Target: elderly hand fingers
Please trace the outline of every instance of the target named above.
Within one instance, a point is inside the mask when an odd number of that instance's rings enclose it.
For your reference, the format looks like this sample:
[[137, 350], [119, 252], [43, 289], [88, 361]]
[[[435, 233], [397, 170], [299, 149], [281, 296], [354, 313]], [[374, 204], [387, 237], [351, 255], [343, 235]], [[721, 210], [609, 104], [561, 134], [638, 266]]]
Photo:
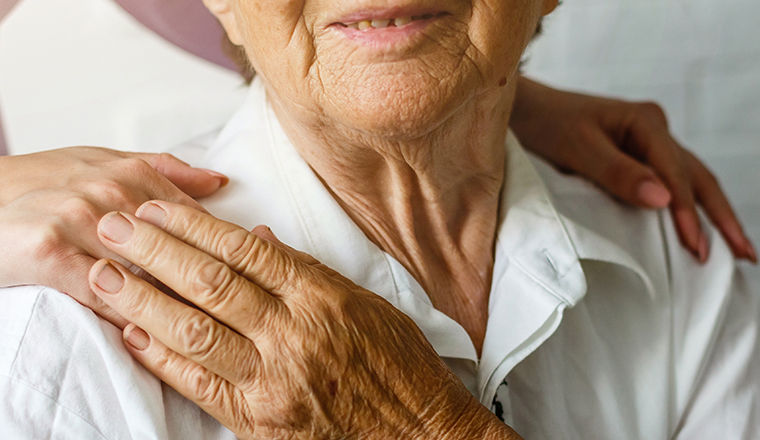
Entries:
[[[178, 294], [240, 333], [250, 335], [271, 319], [276, 319], [285, 306], [282, 302], [235, 272], [226, 264], [198, 249], [181, 241], [158, 228], [129, 214], [111, 213], [103, 218], [99, 224], [98, 233], [102, 242], [110, 249], [145, 270]], [[184, 226], [192, 236], [199, 234], [213, 234], [213, 231], [203, 230], [196, 222], [211, 222], [218, 221], [209, 216], [193, 219]], [[201, 216], [200, 212], [185, 206], [186, 212]], [[205, 237], [215, 239], [215, 235]]]
[[223, 262], [233, 270], [245, 277], [271, 294], [285, 296], [291, 294], [294, 281], [302, 282], [308, 279], [308, 266], [275, 244], [238, 226], [217, 219], [181, 205], [160, 201], [146, 202], [137, 211], [138, 217], [166, 231], [173, 236]]
[[688, 168], [691, 174], [695, 193], [698, 201], [704, 208], [708, 216], [719, 229], [737, 258], [745, 258], [757, 263], [757, 256], [753, 245], [744, 232], [742, 227], [722, 189], [718, 180], [702, 163], [699, 159], [689, 152], [684, 152], [687, 156]]
[[242, 415], [251, 413], [243, 392], [228, 381], [198, 364], [180, 355], [132, 323], [123, 332], [126, 347], [135, 358], [139, 362], [158, 378], [193, 402], [210, 415], [235, 432], [241, 438], [249, 438], [252, 431], [250, 424]]
[[99, 260], [91, 269], [89, 279], [92, 290], [107, 304], [131, 322], [135, 324], [176, 352], [201, 365], [235, 384], [245, 384], [258, 367], [260, 357], [253, 342], [216, 321], [211, 317], [164, 294], [117, 263], [107, 260]]
[[139, 158], [145, 161], [183, 192], [194, 198], [204, 197], [212, 194], [220, 188], [225, 186], [229, 181], [227, 177], [219, 173], [209, 170], [195, 168], [167, 153], [156, 154], [142, 153], [128, 153], [129, 156]]
[[66, 258], [49, 270], [42, 271], [48, 274], [49, 282], [42, 280], [41, 284], [50, 286], [70, 296], [81, 304], [118, 327], [123, 329], [129, 322], [111, 308], [92, 291], [88, 279], [88, 275], [93, 265], [97, 260], [89, 255], [83, 254], [77, 254]]

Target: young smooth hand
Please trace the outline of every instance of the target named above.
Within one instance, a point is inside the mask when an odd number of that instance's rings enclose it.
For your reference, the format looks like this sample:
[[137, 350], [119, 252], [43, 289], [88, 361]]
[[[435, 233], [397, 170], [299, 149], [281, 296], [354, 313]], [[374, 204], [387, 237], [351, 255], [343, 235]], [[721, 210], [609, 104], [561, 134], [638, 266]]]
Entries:
[[700, 204], [726, 240], [736, 257], [758, 262], [755, 249], [745, 234], [715, 176], [691, 153], [680, 146], [670, 133], [665, 113], [656, 103], [636, 103], [559, 91], [521, 77], [510, 125], [525, 147], [567, 172], [573, 172], [591, 180], [610, 193], [625, 202], [645, 208], [671, 208], [682, 244], [701, 262], [707, 261], [709, 251], [706, 237], [701, 229], [695, 205]]
[[98, 258], [119, 258], [102, 245], [95, 234], [97, 223], [105, 213], [118, 209], [135, 209], [146, 201], [159, 198], [203, 209], [192, 197], [206, 197], [225, 184], [228, 179], [217, 173], [193, 168], [168, 154], [135, 154], [97, 148], [78, 147], [27, 155], [0, 157], [0, 250], [0, 287], [29, 284], [45, 285], [66, 293], [116, 325], [123, 326], [127, 322], [107, 307], [91, 291], [87, 278], [91, 266]]

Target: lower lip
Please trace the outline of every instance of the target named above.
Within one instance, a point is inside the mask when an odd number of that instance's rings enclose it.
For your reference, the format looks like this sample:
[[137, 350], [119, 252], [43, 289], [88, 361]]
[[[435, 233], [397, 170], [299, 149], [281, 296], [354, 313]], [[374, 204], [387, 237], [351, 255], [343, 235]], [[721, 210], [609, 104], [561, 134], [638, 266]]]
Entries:
[[408, 44], [416, 36], [420, 36], [425, 29], [438, 20], [443, 19], [443, 14], [426, 19], [419, 19], [401, 27], [391, 26], [378, 29], [372, 28], [364, 30], [358, 30], [338, 24], [330, 26], [338, 31], [351, 40], [365, 46], [380, 49], [390, 48], [400, 44]]

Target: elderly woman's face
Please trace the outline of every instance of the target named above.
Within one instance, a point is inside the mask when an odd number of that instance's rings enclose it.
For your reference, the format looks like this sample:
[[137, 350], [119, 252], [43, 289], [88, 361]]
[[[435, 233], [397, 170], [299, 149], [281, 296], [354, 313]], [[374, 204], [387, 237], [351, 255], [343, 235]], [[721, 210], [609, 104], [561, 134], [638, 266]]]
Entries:
[[207, 5], [220, 19], [234, 43], [243, 45], [254, 67], [285, 106], [298, 117], [305, 116], [322, 124], [340, 126], [369, 134], [397, 137], [418, 136], [435, 128], [471, 98], [486, 94], [513, 80], [522, 52], [534, 33], [540, 18], [556, 6], [558, 0], [206, 0]]

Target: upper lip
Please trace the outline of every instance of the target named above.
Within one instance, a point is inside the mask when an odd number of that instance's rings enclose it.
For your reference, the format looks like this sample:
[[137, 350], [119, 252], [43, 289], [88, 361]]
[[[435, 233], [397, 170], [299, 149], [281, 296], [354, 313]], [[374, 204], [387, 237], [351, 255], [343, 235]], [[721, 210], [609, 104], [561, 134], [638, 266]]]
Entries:
[[337, 20], [332, 21], [330, 24], [349, 24], [363, 21], [384, 20], [407, 17], [417, 17], [427, 15], [432, 15], [434, 16], [446, 14], [446, 12], [438, 7], [416, 6], [397, 6], [399, 7], [367, 8], [348, 13], [342, 16]]

